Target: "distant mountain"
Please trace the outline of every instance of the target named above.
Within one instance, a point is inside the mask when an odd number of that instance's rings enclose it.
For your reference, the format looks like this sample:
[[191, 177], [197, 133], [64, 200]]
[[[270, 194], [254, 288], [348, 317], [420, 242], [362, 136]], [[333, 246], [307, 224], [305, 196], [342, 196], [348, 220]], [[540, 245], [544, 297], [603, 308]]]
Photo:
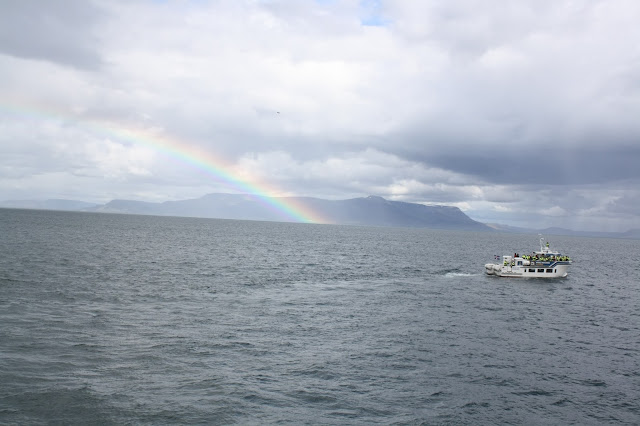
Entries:
[[103, 205], [80, 201], [56, 199], [44, 200], [22, 200], [0, 201], [0, 208], [18, 208], [151, 215], [194, 217], [285, 222], [292, 221], [292, 218], [274, 205], [295, 205], [303, 210], [312, 212], [329, 223], [340, 224], [400, 227], [422, 227], [427, 228], [506, 232], [511, 233], [640, 239], [640, 229], [634, 229], [624, 232], [609, 232], [575, 231], [562, 228], [530, 229], [492, 223], [484, 224], [471, 219], [456, 207], [440, 206], [427, 206], [420, 204], [392, 201], [376, 196], [343, 200], [328, 200], [306, 197], [271, 198], [271, 204], [261, 197], [243, 194], [209, 194], [199, 198], [158, 203], [129, 200], [113, 200]]
[[539, 231], [534, 229], [518, 227], [511, 226], [502, 224], [492, 223], [485, 224], [496, 231], [512, 233], [538, 233]]
[[560, 235], [574, 236], [591, 237], [618, 238], [640, 239], [640, 230], [636, 229], [633, 229], [622, 233], [618, 232], [607, 232], [585, 231], [577, 231], [561, 228], [556, 227], [552, 227], [537, 231], [543, 234]]
[[[456, 207], [440, 206], [432, 206], [387, 200], [380, 197], [371, 196], [364, 198], [357, 198], [345, 200], [328, 200], [306, 197], [272, 198], [276, 204], [297, 205], [330, 223], [360, 225], [403, 227], [416, 227], [486, 231], [490, 231], [489, 227], [470, 218]], [[268, 221], [291, 221], [290, 217], [278, 209], [274, 208], [260, 197], [238, 194], [209, 194], [200, 198], [159, 203], [154, 203], [126, 200], [114, 200], [104, 205], [84, 210], [97, 212], [160, 215]]]
[[345, 200], [332, 201], [313, 198], [295, 199], [299, 203], [303, 204], [322, 217], [328, 218], [332, 223], [362, 225], [401, 227], [416, 227], [486, 231], [492, 230], [480, 222], [473, 220], [456, 207], [442, 206], [427, 206], [419, 204], [387, 200], [381, 197], [370, 196], [365, 198], [357, 198]]
[[640, 229], [634, 229], [624, 232], [608, 232], [586, 231], [578, 231], [557, 227], [551, 227], [543, 229], [535, 229], [516, 227], [506, 225], [490, 223], [486, 225], [497, 231], [512, 233], [537, 234], [548, 235], [570, 236], [608, 238], [640, 239]]
[[50, 210], [77, 211], [97, 206], [97, 204], [80, 201], [60, 199], [49, 199], [47, 200], [16, 200], [0, 201], [0, 207], [7, 208], [16, 208], [31, 209]]
[[640, 229], [632, 229], [621, 234], [623, 238], [640, 239]]

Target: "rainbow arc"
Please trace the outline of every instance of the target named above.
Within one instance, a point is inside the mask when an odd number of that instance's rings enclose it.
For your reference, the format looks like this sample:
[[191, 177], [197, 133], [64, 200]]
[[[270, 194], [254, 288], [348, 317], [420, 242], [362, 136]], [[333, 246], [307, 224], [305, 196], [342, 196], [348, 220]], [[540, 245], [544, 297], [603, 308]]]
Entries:
[[303, 204], [292, 198], [286, 197], [275, 197], [271, 195], [280, 192], [265, 182], [252, 182], [248, 178], [239, 176], [233, 169], [232, 165], [218, 157], [187, 142], [170, 136], [162, 132], [136, 128], [116, 123], [105, 122], [96, 120], [80, 120], [70, 115], [65, 115], [50, 109], [19, 106], [14, 104], [8, 105], [4, 104], [0, 110], [27, 120], [53, 120], [66, 123], [71, 123], [83, 129], [93, 135], [141, 146], [148, 147], [162, 155], [172, 159], [180, 163], [203, 172], [214, 179], [229, 185], [240, 193], [249, 195], [254, 197], [270, 209], [275, 211], [289, 221], [309, 223], [326, 223], [320, 216]]

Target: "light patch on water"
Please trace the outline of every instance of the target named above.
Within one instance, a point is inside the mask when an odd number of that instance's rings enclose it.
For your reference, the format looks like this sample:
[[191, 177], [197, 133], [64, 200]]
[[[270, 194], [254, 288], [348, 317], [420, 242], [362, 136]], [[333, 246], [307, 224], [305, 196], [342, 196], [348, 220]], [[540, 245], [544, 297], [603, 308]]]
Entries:
[[475, 273], [471, 273], [453, 272], [449, 272], [445, 274], [445, 277], [471, 277], [478, 276], [481, 274]]

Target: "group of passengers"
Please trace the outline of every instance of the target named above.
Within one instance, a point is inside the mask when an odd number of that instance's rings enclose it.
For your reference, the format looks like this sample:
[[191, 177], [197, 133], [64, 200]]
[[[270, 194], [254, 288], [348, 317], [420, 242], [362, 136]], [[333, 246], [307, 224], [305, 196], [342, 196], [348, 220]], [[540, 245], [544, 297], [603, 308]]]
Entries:
[[570, 261], [570, 258], [567, 256], [557, 256], [553, 255], [549, 256], [544, 256], [540, 255], [540, 256], [535, 253], [531, 254], [533, 255], [524, 255], [522, 258], [526, 260], [537, 261]]
[[[531, 255], [523, 255], [521, 258], [526, 260], [533, 261], [549, 262], [550, 261], [570, 261], [571, 259], [567, 256], [557, 256], [553, 255], [549, 256], [544, 256], [534, 253]], [[511, 266], [515, 266], [515, 259], [521, 255], [515, 252], [511, 262]], [[504, 266], [508, 266], [509, 262], [505, 258], [504, 262]]]

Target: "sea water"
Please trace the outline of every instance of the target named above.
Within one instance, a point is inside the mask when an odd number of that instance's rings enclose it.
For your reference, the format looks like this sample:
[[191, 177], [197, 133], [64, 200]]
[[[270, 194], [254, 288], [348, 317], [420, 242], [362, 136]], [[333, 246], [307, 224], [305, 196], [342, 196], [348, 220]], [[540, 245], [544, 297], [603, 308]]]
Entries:
[[0, 209], [0, 423], [7, 424], [639, 424], [640, 420], [640, 241], [548, 236], [552, 246], [575, 259], [566, 279], [548, 280], [496, 278], [484, 275], [484, 265], [497, 255], [529, 252], [538, 248], [538, 237], [531, 235], [241, 221]]

